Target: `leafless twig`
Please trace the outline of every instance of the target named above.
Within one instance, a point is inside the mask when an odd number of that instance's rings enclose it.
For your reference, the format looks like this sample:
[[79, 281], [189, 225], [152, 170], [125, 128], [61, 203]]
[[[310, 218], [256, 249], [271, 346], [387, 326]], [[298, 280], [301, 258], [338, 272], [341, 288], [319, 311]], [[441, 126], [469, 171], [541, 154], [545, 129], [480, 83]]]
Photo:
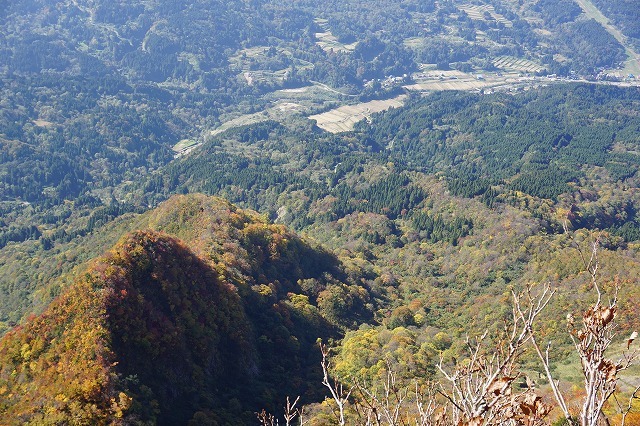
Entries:
[[339, 423], [341, 426], [345, 425], [345, 406], [352, 392], [353, 388], [346, 390], [343, 386], [343, 384], [336, 380], [331, 380], [329, 373], [329, 362], [328, 360], [329, 350], [326, 345], [320, 344], [322, 356], [321, 366], [323, 371], [323, 377], [322, 384], [329, 390], [338, 410], [338, 415]]

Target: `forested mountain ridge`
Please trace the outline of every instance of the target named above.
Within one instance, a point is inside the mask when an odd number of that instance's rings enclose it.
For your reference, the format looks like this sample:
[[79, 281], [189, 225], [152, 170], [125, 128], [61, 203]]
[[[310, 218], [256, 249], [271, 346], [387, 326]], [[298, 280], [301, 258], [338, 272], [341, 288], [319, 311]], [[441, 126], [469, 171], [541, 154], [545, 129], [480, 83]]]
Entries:
[[[127, 219], [129, 228], [152, 228], [129, 233], [104, 255], [77, 272], [75, 282], [65, 287], [41, 316], [33, 316], [0, 339], [0, 411], [7, 424], [80, 421], [92, 423], [175, 424], [254, 424], [256, 411], [266, 407], [274, 413], [287, 395], [302, 395], [302, 403], [322, 401], [320, 353], [315, 339], [345, 337], [336, 350], [334, 374], [345, 380], [364, 380], [374, 384], [389, 367], [396, 371], [399, 385], [414, 379], [423, 384], [434, 377], [437, 357], [453, 358], [464, 349], [460, 336], [487, 328], [495, 333], [509, 316], [507, 311], [505, 289], [553, 278], [560, 290], [541, 322], [545, 337], [553, 337], [558, 361], [563, 360], [563, 339], [557, 316], [587, 302], [582, 299], [588, 279], [573, 245], [590, 245], [591, 233], [543, 236], [537, 222], [508, 206], [483, 210], [485, 218], [474, 215], [473, 236], [462, 236], [463, 246], [455, 250], [435, 236], [431, 245], [426, 233], [419, 238], [417, 232], [433, 221], [431, 232], [443, 226], [430, 210], [440, 211], [455, 200], [430, 181], [431, 207], [415, 220], [416, 230], [394, 230], [395, 225], [382, 215], [360, 213], [338, 220], [328, 232], [320, 227], [310, 230], [319, 238], [338, 238], [327, 244], [339, 248], [344, 264], [322, 249], [312, 247], [280, 225], [271, 224], [220, 199], [201, 195], [175, 196], [152, 211]], [[637, 326], [635, 274], [640, 268], [634, 247], [600, 249], [602, 289], [610, 293], [613, 281], [621, 285], [619, 313], [625, 331]], [[324, 403], [310, 410], [319, 425], [329, 421], [329, 406]], [[480, 200], [469, 200], [464, 207], [469, 214], [482, 208]], [[526, 369], [538, 370], [531, 358], [524, 358]], [[601, 233], [602, 244], [616, 244]], [[511, 250], [517, 239], [519, 250]]]
[[[197, 376], [224, 381], [224, 369], [234, 371], [233, 380], [241, 380], [251, 363], [251, 348], [246, 340], [247, 320], [236, 293], [222, 284], [180, 244], [162, 235], [142, 232], [130, 236], [108, 256], [96, 262], [83, 278], [53, 303], [41, 317], [35, 318], [5, 336], [2, 343], [2, 417], [7, 424], [78, 421], [97, 424], [124, 417], [130, 408], [140, 410], [140, 421], [152, 420], [168, 407], [174, 419], [185, 421], [181, 412], [187, 407], [171, 408], [167, 405], [169, 397], [179, 400], [191, 397], [203, 386], [211, 388]], [[165, 371], [145, 371], [143, 367], [153, 360], [165, 366]], [[231, 366], [231, 360], [238, 361], [237, 369]]]
[[0, 416], [6, 424], [82, 422], [96, 424], [116, 422], [135, 423], [184, 424], [192, 418], [197, 422], [251, 423], [253, 412], [280, 401], [285, 395], [294, 393], [318, 399], [317, 390], [309, 385], [319, 379], [316, 339], [337, 337], [340, 325], [367, 319], [369, 293], [363, 288], [350, 283], [342, 266], [330, 254], [311, 247], [280, 226], [268, 225], [255, 216], [218, 199], [199, 196], [176, 197], [145, 216], [148, 226], [182, 236], [192, 247], [166, 233], [151, 230], [130, 232], [103, 256], [96, 260], [40, 315], [11, 331], [0, 342]]

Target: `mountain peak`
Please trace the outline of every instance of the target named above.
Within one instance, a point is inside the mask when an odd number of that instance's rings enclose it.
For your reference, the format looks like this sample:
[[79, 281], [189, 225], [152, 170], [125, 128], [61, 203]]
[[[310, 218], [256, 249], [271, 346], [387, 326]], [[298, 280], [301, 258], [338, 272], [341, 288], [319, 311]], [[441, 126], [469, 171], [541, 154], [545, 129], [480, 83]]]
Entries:
[[188, 401], [194, 393], [216, 393], [212, 383], [238, 378], [250, 371], [252, 349], [247, 339], [250, 329], [240, 298], [234, 288], [219, 281], [216, 273], [175, 238], [153, 231], [137, 231], [128, 235], [103, 257], [95, 261], [83, 277], [51, 305], [44, 314], [8, 334], [0, 349], [3, 360], [1, 378], [4, 390], [5, 418], [14, 418], [18, 422], [39, 419], [65, 419], [70, 416], [96, 422], [125, 415], [134, 403], [136, 415], [146, 419], [154, 418], [159, 405], [172, 409], [174, 418], [183, 420], [190, 410]]
[[274, 225], [219, 198], [191, 195], [173, 197], [155, 210], [142, 215], [132, 223], [143, 228], [124, 235], [114, 247], [92, 262], [40, 316], [35, 316], [0, 339], [0, 416], [12, 424], [39, 422], [69, 423], [72, 419], [94, 424], [142, 421], [163, 424], [183, 424], [194, 418], [223, 422], [251, 421], [254, 412], [296, 393], [311, 400], [322, 397], [308, 384], [320, 381], [318, 368], [320, 353], [315, 348], [317, 339], [338, 337], [338, 325], [368, 318], [367, 290], [347, 282], [347, 275], [333, 254], [312, 246], [281, 225]]

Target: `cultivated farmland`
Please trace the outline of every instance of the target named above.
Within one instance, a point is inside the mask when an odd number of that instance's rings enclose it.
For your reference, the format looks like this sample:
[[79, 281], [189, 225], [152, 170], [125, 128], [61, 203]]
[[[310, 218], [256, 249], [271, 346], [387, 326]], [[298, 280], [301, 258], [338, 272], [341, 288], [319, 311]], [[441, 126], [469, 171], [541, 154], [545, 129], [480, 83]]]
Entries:
[[376, 100], [360, 104], [344, 106], [319, 114], [309, 116], [309, 118], [317, 121], [317, 126], [331, 133], [338, 133], [353, 130], [354, 124], [366, 118], [369, 118], [371, 114], [387, 110], [391, 108], [397, 108], [403, 106], [407, 95], [402, 95], [395, 98], [386, 100]]
[[318, 18], [313, 21], [324, 31], [315, 33], [316, 40], [316, 44], [320, 46], [323, 50], [328, 51], [332, 50], [336, 52], [349, 52], [354, 50], [357, 42], [349, 44], [345, 44], [340, 42], [330, 31], [327, 24], [327, 20]]
[[502, 15], [495, 12], [493, 5], [481, 5], [483, 6], [475, 5], [468, 4], [459, 6], [459, 9], [465, 12], [471, 19], [475, 20], [479, 20], [486, 21], [491, 19], [491, 18], [497, 22], [502, 24], [506, 27], [512, 27], [512, 22], [507, 19]]
[[512, 70], [519, 71], [527, 73], [535, 73], [542, 72], [545, 68], [534, 62], [526, 59], [521, 58], [517, 58], [509, 56], [502, 56], [497, 58], [493, 61], [493, 65], [497, 68], [507, 70]]
[[519, 73], [487, 74], [470, 74], [455, 70], [426, 70], [411, 75], [416, 83], [404, 86], [406, 89], [414, 91], [434, 91], [457, 90], [467, 91], [476, 90], [508, 84], [516, 84], [520, 82], [521, 78]]

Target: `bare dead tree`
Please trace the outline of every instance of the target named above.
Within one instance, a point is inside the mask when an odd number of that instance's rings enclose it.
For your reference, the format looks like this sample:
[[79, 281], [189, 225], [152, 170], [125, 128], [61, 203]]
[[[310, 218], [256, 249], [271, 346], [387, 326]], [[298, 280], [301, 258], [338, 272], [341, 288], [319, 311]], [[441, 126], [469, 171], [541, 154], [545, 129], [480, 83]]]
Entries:
[[[300, 398], [299, 395], [292, 404], [290, 399], [287, 395], [285, 408], [283, 417], [285, 421], [285, 426], [292, 426], [294, 418], [298, 417], [298, 425], [302, 426], [306, 423], [303, 418], [304, 408], [296, 408]], [[263, 409], [262, 411], [256, 414], [261, 426], [278, 426], [279, 422], [277, 418]]]
[[337, 380], [330, 378], [329, 367], [329, 359], [328, 361], [329, 349], [321, 343], [320, 346], [322, 357], [321, 365], [323, 373], [323, 377], [322, 384], [329, 390], [337, 408], [337, 417], [341, 426], [345, 425], [345, 407], [352, 392], [353, 386], [347, 390], [342, 386], [344, 385]]
[[[627, 406], [623, 408], [618, 402], [619, 409], [622, 414], [621, 422], [621, 426], [625, 426], [627, 416], [631, 411], [633, 407], [633, 401], [639, 398], [638, 393], [640, 390], [640, 385], [638, 385], [633, 391], [630, 396], [628, 400]], [[637, 336], [636, 332], [633, 333]], [[614, 396], [615, 398], [615, 393]]]
[[291, 426], [293, 421], [297, 416], [299, 419], [299, 425], [304, 425], [303, 416], [303, 408], [296, 409], [297, 402], [298, 404], [300, 397], [299, 395], [292, 404], [290, 401], [290, 399], [287, 395], [284, 416], [286, 426]]
[[436, 397], [438, 389], [438, 385], [434, 383], [427, 383], [425, 392], [420, 392], [417, 382], [415, 385], [415, 401], [418, 415], [416, 421], [416, 426], [444, 426], [448, 425], [447, 418], [447, 412], [448, 404], [438, 404]]
[[261, 426], [276, 426], [278, 423], [274, 416], [263, 409], [261, 412], [257, 413], [256, 414]]
[[[627, 349], [615, 363], [605, 355], [616, 335], [617, 326], [614, 320], [617, 316], [619, 283], [615, 282], [612, 298], [606, 303], [602, 302], [603, 297], [598, 281], [598, 271], [599, 267], [598, 254], [599, 240], [591, 244], [591, 253], [587, 257], [576, 244], [585, 269], [589, 273], [592, 286], [596, 293], [596, 300], [583, 314], [581, 327], [576, 327], [573, 314], [567, 314], [567, 322], [569, 333], [577, 353], [580, 357], [586, 395], [579, 414], [578, 423], [582, 426], [597, 426], [601, 420], [606, 418], [602, 410], [605, 404], [617, 390], [618, 373], [629, 368], [639, 356], [637, 351], [629, 352], [630, 346], [637, 333], [632, 334], [628, 342]], [[566, 401], [559, 388], [558, 382], [551, 373], [549, 355], [549, 344], [543, 354], [532, 327], [529, 331], [532, 343], [542, 363], [557, 401], [566, 419], [573, 424], [577, 423], [567, 408]], [[637, 391], [632, 394], [630, 402], [623, 414], [623, 420], [631, 409], [632, 402]]]
[[389, 359], [386, 359], [386, 364], [385, 379], [382, 385], [382, 390], [378, 391], [374, 386], [368, 386], [365, 382], [354, 379], [354, 387], [360, 397], [355, 399], [355, 406], [356, 410], [366, 425], [387, 425], [391, 426], [408, 425], [408, 420], [402, 419], [402, 414], [404, 409], [404, 405], [409, 393], [409, 389], [399, 383], [397, 375], [394, 371]]
[[469, 356], [467, 362], [457, 365], [452, 372], [447, 371], [442, 358], [437, 367], [447, 384], [441, 386], [440, 392], [450, 403], [453, 409], [449, 420], [454, 424], [462, 423], [471, 425], [494, 424], [516, 424], [523, 416], [528, 418], [527, 424], [532, 424], [546, 416], [549, 410], [531, 388], [516, 395], [512, 390], [512, 382], [519, 377], [517, 362], [524, 349], [525, 344], [531, 339], [530, 329], [537, 317], [547, 305], [555, 293], [549, 285], [545, 285], [534, 297], [530, 287], [521, 294], [512, 293], [513, 301], [511, 323], [505, 322], [504, 339], [495, 345], [487, 344], [487, 332], [475, 340], [466, 339]]

